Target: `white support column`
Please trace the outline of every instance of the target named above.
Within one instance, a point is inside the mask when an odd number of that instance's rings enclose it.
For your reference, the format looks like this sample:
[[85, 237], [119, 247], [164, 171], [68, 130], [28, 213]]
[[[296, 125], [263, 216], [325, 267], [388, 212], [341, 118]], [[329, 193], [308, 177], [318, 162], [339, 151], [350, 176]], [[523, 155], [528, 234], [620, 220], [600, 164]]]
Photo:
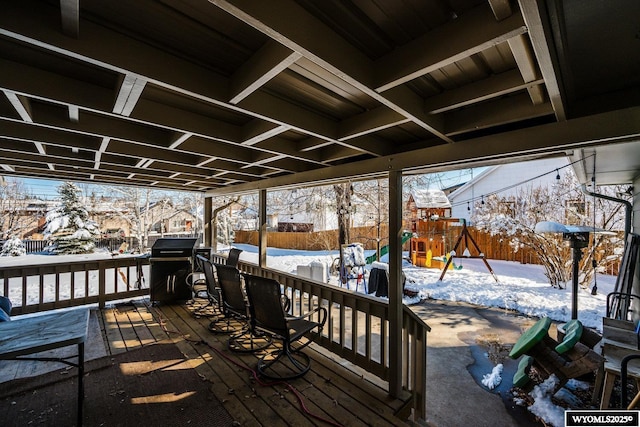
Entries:
[[400, 396], [402, 389], [402, 322], [403, 316], [402, 297], [403, 293], [402, 284], [402, 178], [402, 171], [392, 170], [389, 173], [389, 275], [389, 394], [393, 397]]

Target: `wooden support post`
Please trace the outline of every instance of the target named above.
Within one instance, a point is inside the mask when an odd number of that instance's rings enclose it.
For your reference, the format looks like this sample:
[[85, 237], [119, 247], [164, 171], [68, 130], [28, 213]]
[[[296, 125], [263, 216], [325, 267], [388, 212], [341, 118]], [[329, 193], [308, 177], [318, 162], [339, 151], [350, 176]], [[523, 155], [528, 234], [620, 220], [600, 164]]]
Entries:
[[267, 252], [267, 190], [262, 188], [259, 192], [259, 223], [258, 262], [259, 267], [262, 268], [266, 267], [267, 263], [267, 258], [266, 260]]
[[389, 394], [393, 397], [400, 396], [402, 389], [402, 329], [403, 309], [402, 298], [403, 292], [402, 283], [402, 171], [390, 170], [389, 175], [389, 329]]

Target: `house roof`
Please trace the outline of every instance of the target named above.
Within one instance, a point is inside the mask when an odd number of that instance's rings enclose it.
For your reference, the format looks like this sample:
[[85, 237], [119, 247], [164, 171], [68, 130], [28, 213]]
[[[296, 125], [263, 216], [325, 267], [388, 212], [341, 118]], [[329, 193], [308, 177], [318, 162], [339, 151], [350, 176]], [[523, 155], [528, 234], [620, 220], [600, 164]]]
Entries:
[[437, 189], [425, 189], [423, 190], [416, 190], [411, 193], [411, 197], [412, 196], [417, 208], [450, 208], [451, 204], [444, 191]]
[[[355, 0], [169, 0], [163, 1], [23, 0], [3, 4], [0, 22], [0, 161], [2, 174], [197, 191], [219, 194], [357, 177], [381, 176], [390, 170], [435, 171], [569, 153], [583, 160], [584, 180], [589, 180], [593, 163], [602, 183], [610, 178], [628, 183], [640, 170], [640, 54], [637, 23], [640, 2], [621, 0], [615, 4], [577, 0], [444, 0], [363, 2]], [[600, 148], [607, 149], [606, 155], [592, 155]]]
[[[554, 168], [558, 165], [562, 165], [562, 167], [567, 167], [571, 164], [565, 159], [555, 159], [552, 161], [537, 161], [523, 162], [515, 164], [494, 166], [486, 169], [469, 181], [449, 194], [449, 199], [454, 200], [462, 195], [465, 198], [464, 194], [471, 189], [480, 185], [485, 181], [505, 168], [516, 167], [519, 169], [517, 181], [513, 181], [510, 176], [506, 176], [502, 177], [498, 187], [493, 188], [483, 195], [483, 196], [509, 188], [516, 187], [521, 184], [523, 185], [533, 179], [539, 179], [541, 174], [552, 172], [557, 172], [560, 170]], [[551, 164], [556, 165], [552, 170], [543, 170]], [[481, 197], [480, 195], [475, 197]]]

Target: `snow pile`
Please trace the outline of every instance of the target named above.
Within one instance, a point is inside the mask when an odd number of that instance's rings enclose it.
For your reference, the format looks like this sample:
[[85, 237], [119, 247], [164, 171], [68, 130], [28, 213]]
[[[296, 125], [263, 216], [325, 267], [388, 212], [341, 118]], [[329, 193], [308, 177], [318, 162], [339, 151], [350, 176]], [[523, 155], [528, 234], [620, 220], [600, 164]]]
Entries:
[[483, 375], [482, 384], [491, 390], [498, 386], [502, 381], [503, 364], [497, 364], [493, 369], [491, 373]]
[[343, 247], [343, 262], [346, 267], [361, 266], [366, 265], [364, 250], [363, 246], [359, 244], [350, 244], [350, 245]]
[[560, 380], [554, 375], [552, 375], [543, 382], [543, 383], [536, 385], [529, 395], [534, 399], [534, 403], [528, 407], [528, 410], [543, 420], [549, 425], [556, 427], [564, 427], [564, 408], [555, 405], [551, 402], [551, 398], [553, 391]]

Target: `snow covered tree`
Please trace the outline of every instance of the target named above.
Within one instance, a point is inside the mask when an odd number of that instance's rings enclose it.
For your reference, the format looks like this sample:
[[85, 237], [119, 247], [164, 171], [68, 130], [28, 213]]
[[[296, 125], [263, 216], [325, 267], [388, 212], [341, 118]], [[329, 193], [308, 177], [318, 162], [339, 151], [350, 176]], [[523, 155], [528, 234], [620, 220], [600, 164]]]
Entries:
[[[535, 225], [541, 221], [554, 221], [562, 224], [595, 226], [606, 230], [622, 230], [621, 205], [601, 199], [588, 197], [581, 191], [573, 173], [567, 173], [552, 187], [523, 186], [516, 195], [505, 196], [501, 197], [497, 194], [484, 196], [481, 203], [476, 203], [473, 221], [478, 229], [488, 231], [492, 235], [501, 235], [515, 251], [525, 247], [531, 248], [536, 254], [552, 286], [563, 288], [571, 279], [573, 260], [571, 250], [560, 233], [535, 233]], [[607, 263], [621, 251], [625, 243], [616, 235], [595, 235], [591, 232], [591, 244], [584, 251], [578, 268], [581, 273], [578, 281], [582, 288], [587, 288], [593, 279], [596, 270], [602, 271]], [[617, 190], [601, 186], [600, 191], [614, 192]]]
[[13, 179], [5, 180], [0, 178], [0, 213], [0, 229], [3, 238], [6, 239], [15, 234], [21, 235], [28, 229], [31, 218], [24, 214], [29, 203], [30, 198], [27, 189], [21, 181]]
[[217, 250], [217, 244], [220, 243], [226, 245], [230, 245], [233, 241], [235, 233], [233, 229], [233, 221], [231, 212], [231, 208], [240, 201], [240, 197], [235, 197], [230, 199], [223, 198], [219, 198], [214, 201], [215, 208], [213, 208], [212, 215], [212, 220], [213, 240], [214, 250]]
[[90, 219], [89, 214], [80, 199], [80, 188], [70, 182], [66, 182], [57, 188], [61, 199], [61, 204], [46, 214], [45, 239], [50, 242], [45, 250], [57, 254], [73, 254], [92, 253], [95, 248], [95, 241], [100, 235], [99, 229], [96, 223]]
[[9, 239], [4, 243], [1, 251], [0, 256], [21, 256], [27, 254], [22, 240], [14, 236]]

